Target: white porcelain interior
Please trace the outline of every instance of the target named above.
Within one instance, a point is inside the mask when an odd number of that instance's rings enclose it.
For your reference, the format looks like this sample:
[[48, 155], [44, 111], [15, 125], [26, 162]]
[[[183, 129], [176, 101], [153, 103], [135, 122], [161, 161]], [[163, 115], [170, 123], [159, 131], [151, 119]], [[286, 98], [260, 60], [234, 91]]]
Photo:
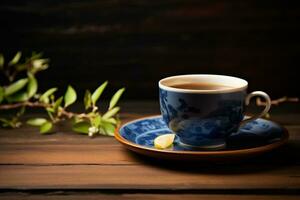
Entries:
[[[159, 87], [162, 89], [170, 91], [188, 93], [219, 93], [241, 91], [247, 89], [248, 83], [247, 81], [240, 78], [229, 76], [224, 75], [202, 74], [195, 74], [191, 75], [181, 75], [169, 77], [163, 79], [159, 81]], [[227, 86], [229, 87], [225, 89], [205, 90], [184, 89], [176, 88], [172, 87], [172, 85], [182, 84], [186, 84], [189, 83], [198, 83], [213, 84]]]

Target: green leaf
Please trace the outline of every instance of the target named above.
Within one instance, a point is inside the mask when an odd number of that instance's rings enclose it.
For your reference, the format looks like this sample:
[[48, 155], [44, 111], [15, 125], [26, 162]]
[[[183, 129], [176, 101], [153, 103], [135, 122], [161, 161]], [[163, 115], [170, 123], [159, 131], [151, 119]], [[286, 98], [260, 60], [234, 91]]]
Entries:
[[[53, 122], [54, 119], [53, 114], [49, 111], [47, 111], [47, 113], [49, 117]], [[46, 108], [46, 110], [47, 110], [47, 109]]]
[[27, 87], [27, 91], [28, 95], [29, 98], [33, 97], [36, 93], [38, 88], [38, 84], [36, 79], [35, 78], [32, 74], [29, 74], [29, 79]]
[[57, 89], [58, 88], [52, 88], [48, 90], [40, 96], [39, 101], [46, 103], [49, 103], [49, 96], [53, 94]]
[[13, 83], [7, 87], [5, 89], [5, 96], [8, 96], [13, 94], [17, 92], [23, 88], [28, 82], [28, 78], [25, 78], [21, 79]]
[[59, 107], [62, 103], [63, 99], [63, 97], [61, 97], [57, 99], [54, 104], [53, 108], [55, 112], [57, 111]]
[[65, 94], [64, 99], [65, 103], [64, 107], [66, 107], [72, 104], [76, 101], [77, 97], [76, 91], [74, 90], [72, 86], [69, 85]]
[[97, 115], [96, 117], [91, 120], [92, 125], [96, 127], [100, 127], [99, 126], [101, 122], [101, 118], [100, 115]]
[[4, 88], [0, 86], [0, 104], [3, 100], [4, 98]]
[[74, 124], [84, 121], [82, 118], [75, 115], [72, 119], [71, 121], [73, 125]]
[[43, 56], [43, 52], [36, 53], [38, 52], [33, 51], [31, 57], [28, 59], [32, 60], [41, 58]]
[[0, 118], [0, 122], [5, 123], [9, 123], [10, 120], [4, 118]]
[[27, 92], [19, 92], [17, 93], [6, 97], [6, 99], [9, 103], [14, 102], [20, 102], [27, 101], [29, 98]]
[[86, 110], [90, 108], [92, 104], [92, 100], [90, 91], [88, 90], [86, 90], [84, 97], [84, 102], [85, 108]]
[[28, 66], [27, 64], [19, 64], [15, 66], [16, 71], [20, 72], [21, 71], [25, 70], [29, 67]]
[[103, 123], [102, 122], [101, 127], [104, 131], [105, 134], [110, 136], [114, 136], [115, 128], [115, 126], [113, 124], [109, 123]]
[[119, 89], [113, 96], [110, 102], [109, 106], [109, 110], [113, 108], [117, 103], [121, 96], [125, 90], [125, 88], [121, 88], [123, 89]]
[[10, 124], [9, 120], [8, 120], [4, 118], [0, 118], [0, 122], [2, 123], [0, 123], [2, 127], [9, 127], [10, 125], [8, 124]]
[[46, 110], [50, 113], [54, 113], [56, 111], [52, 108], [54, 107], [47, 107]]
[[40, 128], [40, 133], [44, 134], [50, 132], [52, 130], [53, 124], [49, 121], [47, 121], [41, 125]]
[[100, 97], [108, 83], [106, 80], [105, 82], [94, 91], [91, 98], [92, 98], [92, 102], [94, 106], [97, 102], [97, 101]]
[[0, 54], [0, 69], [3, 69], [4, 63], [4, 58], [3, 54]]
[[82, 122], [75, 123], [72, 128], [75, 132], [77, 132], [87, 134], [89, 133], [89, 129], [91, 126], [91, 124], [90, 123], [85, 121], [80, 121]]
[[32, 66], [31, 71], [32, 73], [36, 73], [38, 71], [44, 70], [48, 68], [48, 65], [49, 59], [33, 59], [32, 62]]
[[15, 116], [17, 117], [21, 117], [25, 112], [26, 110], [26, 106], [22, 106], [18, 112], [17, 112]]
[[102, 119], [102, 121], [107, 122], [113, 124], [117, 124], [117, 120], [113, 118], [110, 118], [106, 119]]
[[107, 119], [110, 118], [116, 114], [120, 109], [120, 107], [116, 107], [106, 112], [102, 117], [103, 119]]
[[28, 125], [35, 126], [40, 126], [47, 122], [48, 121], [44, 118], [32, 118], [34, 119], [30, 119], [26, 122]]
[[6, 127], [15, 128], [19, 125], [18, 122], [15, 122], [14, 119], [10, 119], [0, 118], [1, 125], [2, 127]]
[[11, 66], [17, 63], [18, 63], [19, 59], [20, 60], [22, 53], [19, 51], [18, 51], [13, 58], [8, 64], [8, 66]]

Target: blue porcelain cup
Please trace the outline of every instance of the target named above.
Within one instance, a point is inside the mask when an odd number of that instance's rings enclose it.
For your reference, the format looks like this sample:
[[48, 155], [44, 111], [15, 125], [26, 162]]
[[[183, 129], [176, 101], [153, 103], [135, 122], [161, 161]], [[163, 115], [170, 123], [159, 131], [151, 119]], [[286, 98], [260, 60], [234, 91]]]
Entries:
[[[179, 138], [181, 144], [205, 149], [223, 149], [226, 145], [226, 138], [232, 133], [237, 131], [240, 126], [248, 122], [256, 119], [266, 114], [269, 110], [271, 105], [271, 101], [269, 97], [265, 92], [257, 91], [247, 94], [247, 88], [248, 84], [245, 80], [238, 78], [229, 76], [200, 74], [201, 75], [182, 75], [165, 78], [159, 81], [159, 96], [161, 113], [170, 130], [174, 132]], [[266, 105], [263, 111], [259, 114], [252, 117], [246, 118], [244, 114], [245, 108], [249, 103], [250, 99], [255, 96], [262, 97], [266, 100]], [[176, 86], [186, 84], [197, 84], [214, 85], [223, 86], [212, 89], [198, 89], [192, 88], [184, 89]]]

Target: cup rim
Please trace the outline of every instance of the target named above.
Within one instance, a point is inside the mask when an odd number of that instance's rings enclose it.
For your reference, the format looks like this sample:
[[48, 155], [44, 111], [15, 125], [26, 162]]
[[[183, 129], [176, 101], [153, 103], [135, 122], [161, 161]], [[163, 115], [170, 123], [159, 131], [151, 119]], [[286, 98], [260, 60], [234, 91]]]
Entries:
[[[248, 82], [245, 80], [237, 77], [224, 75], [212, 74], [186, 74], [184, 75], [180, 75], [172, 76], [161, 79], [158, 83], [160, 89], [163, 89], [168, 91], [184, 93], [209, 94], [228, 93], [242, 91], [248, 88]], [[190, 77], [193, 78], [214, 78], [219, 80], [223, 79], [225, 81], [227, 80], [228, 82], [232, 81], [236, 83], [236, 82], [240, 82], [239, 86], [233, 86], [233, 88], [220, 89], [210, 90], [203, 90], [185, 89], [177, 88], [166, 85], [165, 81], [166, 82], [175, 79], [185, 79]]]

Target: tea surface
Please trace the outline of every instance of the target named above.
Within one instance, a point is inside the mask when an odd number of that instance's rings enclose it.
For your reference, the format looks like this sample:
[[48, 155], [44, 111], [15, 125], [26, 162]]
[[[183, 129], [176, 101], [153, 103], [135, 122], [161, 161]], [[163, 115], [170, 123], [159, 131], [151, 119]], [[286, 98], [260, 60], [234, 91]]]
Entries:
[[217, 90], [230, 89], [234, 87], [224, 85], [220, 85], [208, 83], [184, 83], [182, 84], [178, 84], [170, 85], [170, 87], [179, 88], [177, 89], [182, 89], [199, 90]]

